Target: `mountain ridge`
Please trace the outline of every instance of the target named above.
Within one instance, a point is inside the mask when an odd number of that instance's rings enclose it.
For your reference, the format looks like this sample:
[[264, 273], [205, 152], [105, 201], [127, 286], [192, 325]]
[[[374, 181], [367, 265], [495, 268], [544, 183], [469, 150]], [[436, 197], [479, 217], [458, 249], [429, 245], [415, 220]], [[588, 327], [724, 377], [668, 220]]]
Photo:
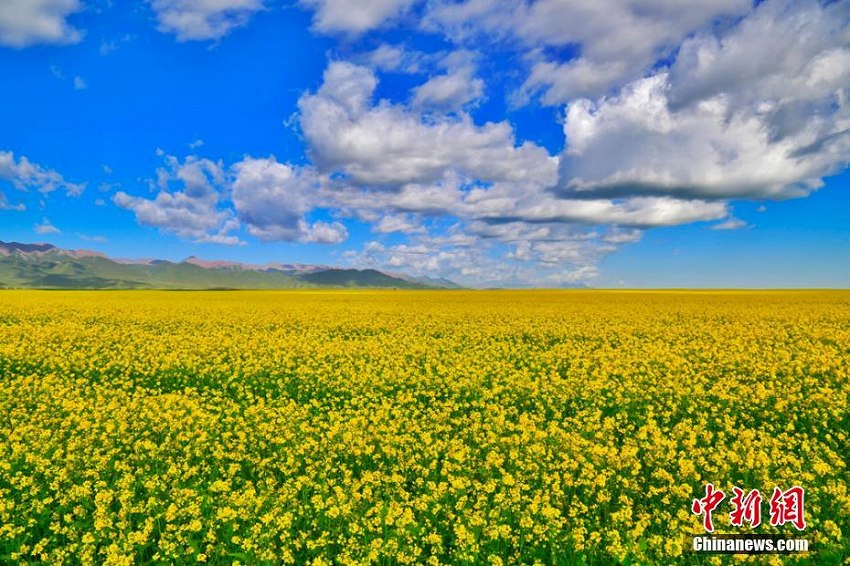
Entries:
[[207, 260], [191, 256], [179, 262], [157, 259], [114, 259], [99, 251], [63, 249], [48, 243], [0, 242], [0, 288], [67, 289], [265, 289], [334, 288], [429, 289], [460, 288], [456, 283], [446, 280], [414, 277], [405, 274], [389, 273], [373, 269], [359, 269], [307, 264], [273, 262], [262, 264], [254, 264], [222, 260]]

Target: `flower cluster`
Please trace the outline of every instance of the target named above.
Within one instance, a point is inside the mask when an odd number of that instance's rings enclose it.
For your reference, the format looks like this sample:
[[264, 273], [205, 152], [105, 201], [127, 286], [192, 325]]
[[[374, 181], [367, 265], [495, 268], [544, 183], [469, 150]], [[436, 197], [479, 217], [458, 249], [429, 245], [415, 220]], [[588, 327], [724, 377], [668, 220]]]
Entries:
[[[686, 555], [692, 535], [704, 533], [702, 521], [690, 508], [708, 482], [731, 493], [732, 487], [805, 486], [807, 531], [820, 563], [839, 562], [850, 554], [850, 499], [847, 464], [850, 423], [850, 292], [613, 292], [501, 291], [401, 292], [325, 291], [265, 292], [54, 292], [6, 291], [0, 301], [0, 561], [71, 563], [413, 564], [662, 563], [715, 559]], [[726, 521], [717, 521], [717, 532], [749, 532]], [[797, 532], [764, 523], [758, 533]]]

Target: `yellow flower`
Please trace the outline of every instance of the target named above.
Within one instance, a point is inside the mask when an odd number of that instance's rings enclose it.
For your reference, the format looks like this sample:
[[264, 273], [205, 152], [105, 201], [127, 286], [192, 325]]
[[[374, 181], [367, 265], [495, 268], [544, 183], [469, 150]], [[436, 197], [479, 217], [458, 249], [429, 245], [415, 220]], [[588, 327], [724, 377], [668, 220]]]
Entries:
[[[709, 481], [728, 496], [713, 517], [721, 532], [730, 532], [728, 504], [733, 484], [769, 496], [774, 487], [805, 486], [805, 512], [818, 552], [844, 556], [850, 505], [845, 423], [850, 395], [849, 292], [510, 291], [387, 292], [305, 290], [289, 292], [0, 292], [0, 413], [7, 420], [0, 449], [0, 536], [12, 561], [49, 563], [222, 562], [304, 564], [428, 563], [566, 563], [582, 555], [600, 563], [671, 564], [682, 558], [686, 536], [704, 532], [690, 505]], [[755, 532], [776, 533], [766, 520]]]

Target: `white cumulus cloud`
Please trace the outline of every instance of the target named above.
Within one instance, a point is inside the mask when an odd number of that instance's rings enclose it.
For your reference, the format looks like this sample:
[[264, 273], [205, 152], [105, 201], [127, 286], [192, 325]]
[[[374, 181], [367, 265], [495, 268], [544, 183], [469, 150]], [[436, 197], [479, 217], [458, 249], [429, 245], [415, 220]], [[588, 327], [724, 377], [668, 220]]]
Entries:
[[564, 103], [577, 96], [597, 96], [622, 83], [638, 78], [660, 58], [670, 54], [692, 32], [719, 19], [745, 15], [752, 7], [751, 0], [700, 0], [685, 2], [660, 2], [656, 0], [539, 0], [532, 2], [521, 0], [438, 0], [429, 4], [426, 20], [430, 28], [445, 33], [459, 43], [488, 36], [517, 42], [532, 50], [543, 47], [575, 47], [576, 56], [566, 61], [551, 58], [541, 51], [524, 88], [526, 92], [543, 91], [544, 101], [550, 104]]
[[240, 243], [239, 238], [231, 233], [238, 228], [238, 222], [229, 208], [223, 203], [222, 192], [225, 182], [225, 174], [222, 163], [190, 155], [182, 163], [174, 156], [165, 156], [166, 165], [157, 171], [158, 192], [153, 199], [130, 195], [123, 191], [116, 192], [112, 200], [117, 206], [133, 211], [139, 224], [155, 227], [178, 236], [196, 241], [232, 245]]
[[312, 159], [321, 171], [344, 173], [354, 184], [386, 187], [396, 189], [408, 183], [428, 183], [436, 181], [448, 174], [455, 174], [488, 182], [504, 180], [553, 180], [557, 162], [542, 148], [530, 142], [517, 145], [510, 125], [504, 122], [475, 125], [467, 114], [426, 121], [418, 114], [403, 106], [386, 102], [371, 103], [377, 80], [371, 69], [344, 62], [332, 62], [325, 73], [324, 83], [317, 93], [304, 96], [300, 99], [301, 123]]
[[566, 196], [593, 198], [612, 196], [659, 195], [704, 199], [778, 199], [804, 196], [823, 185], [822, 178], [845, 168], [850, 161], [850, 65], [850, 7], [845, 2], [825, 5], [816, 2], [768, 0], [759, 6], [754, 14], [719, 37], [707, 33], [686, 41], [670, 72], [665, 70], [628, 84], [616, 94], [595, 100], [579, 99], [568, 106], [564, 128], [568, 144], [560, 166], [561, 190]]
[[50, 193], [57, 190], [64, 190], [68, 196], [78, 196], [85, 190], [85, 184], [68, 182], [61, 174], [54, 170], [46, 168], [30, 161], [27, 157], [23, 156], [16, 158], [12, 151], [0, 151], [0, 180], [7, 181], [15, 188], [23, 191], [36, 190], [43, 193]]
[[327, 33], [338, 32], [359, 34], [381, 26], [385, 21], [396, 17], [402, 14], [414, 4], [417, 0], [359, 0], [355, 2], [348, 0], [301, 0], [301, 5], [314, 11], [314, 27], [319, 31]]
[[175, 34], [178, 41], [216, 40], [225, 36], [234, 29], [246, 25], [254, 14], [265, 8], [264, 0], [151, 0], [151, 5], [156, 15], [160, 31]]
[[334, 244], [348, 239], [347, 227], [338, 222], [329, 223], [320, 221], [309, 224], [305, 215], [321, 204], [321, 191], [323, 181], [312, 168], [296, 167], [279, 162], [272, 156], [267, 158], [246, 158], [232, 166], [234, 176], [231, 187], [232, 201], [238, 217], [247, 227], [250, 234], [264, 241], [298, 241]]
[[3, 0], [0, 4], [0, 45], [22, 48], [38, 44], [69, 44], [79, 42], [83, 36], [82, 32], [68, 23], [67, 17], [83, 9], [83, 4], [78, 0]]
[[432, 77], [425, 83], [415, 89], [413, 103], [416, 107], [433, 110], [449, 112], [462, 110], [467, 104], [477, 101], [483, 96], [485, 85], [482, 79], [474, 77], [474, 69], [470, 67], [464, 67], [450, 72]]

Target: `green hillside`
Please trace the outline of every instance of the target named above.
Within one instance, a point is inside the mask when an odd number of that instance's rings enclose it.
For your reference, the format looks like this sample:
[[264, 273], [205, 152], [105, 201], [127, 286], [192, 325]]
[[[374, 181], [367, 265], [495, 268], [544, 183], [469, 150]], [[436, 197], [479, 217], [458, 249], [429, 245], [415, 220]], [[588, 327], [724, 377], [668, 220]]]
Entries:
[[0, 257], [0, 288], [77, 289], [286, 289], [332, 287], [383, 288], [415, 289], [432, 287], [390, 276], [376, 270], [330, 269], [301, 273], [283, 273], [279, 271], [235, 268], [208, 268], [184, 262], [178, 263], [160, 261], [133, 264], [117, 262], [102, 256], [81, 256], [77, 253], [54, 249], [49, 251], [23, 252], [18, 249]]
[[311, 286], [292, 277], [277, 273], [207, 269], [184, 263], [159, 262], [148, 265], [118, 263], [102, 257], [70, 257], [59, 252], [50, 252], [43, 255], [11, 255], [0, 258], [0, 286], [24, 288], [135, 289], [153, 288], [172, 289], [199, 289], [222, 288], [247, 289], [297, 288]]
[[418, 284], [389, 276], [379, 271], [371, 269], [360, 270], [352, 269], [329, 269], [324, 271], [314, 272], [300, 276], [301, 280], [320, 286], [341, 287], [364, 287], [417, 289], [426, 288], [426, 285]]

